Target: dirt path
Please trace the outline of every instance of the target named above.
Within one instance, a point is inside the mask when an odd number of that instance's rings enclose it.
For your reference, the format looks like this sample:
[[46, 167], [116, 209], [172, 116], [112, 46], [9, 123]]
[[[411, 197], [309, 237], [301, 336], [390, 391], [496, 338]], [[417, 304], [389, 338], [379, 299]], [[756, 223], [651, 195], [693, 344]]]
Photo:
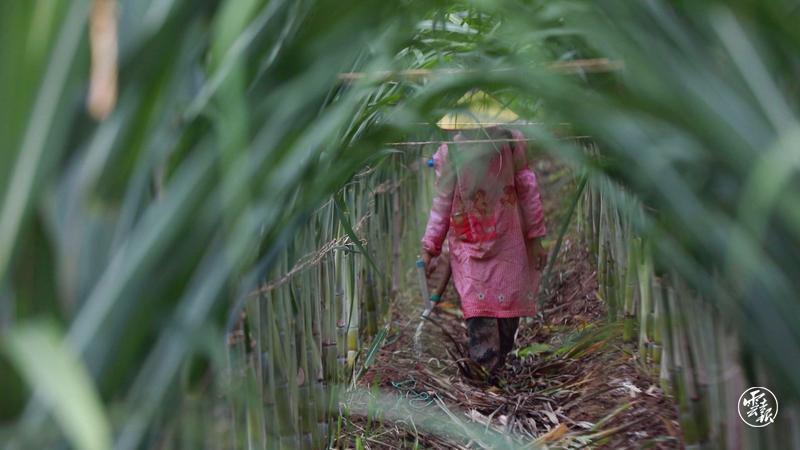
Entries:
[[[388, 334], [369, 368], [358, 380], [358, 385], [412, 398], [425, 406], [440, 404], [461, 418], [530, 443], [536, 437], [550, 448], [681, 448], [681, 436], [674, 405], [659, 389], [657, 376], [637, 363], [635, 348], [621, 341], [621, 325], [606, 322], [604, 304], [597, 296], [597, 283], [593, 266], [587, 253], [578, 243], [574, 228], [567, 236], [555, 267], [550, 297], [544, 302], [545, 320], [536, 319], [521, 324], [515, 351], [510, 357], [496, 386], [469, 381], [459, 373], [454, 356], [458, 351], [451, 338], [466, 343], [466, 331], [452, 285], [432, 318], [442, 327], [426, 325], [422, 338], [423, 350], [419, 356], [414, 352], [413, 336], [422, 302], [415, 290], [407, 292], [395, 304]], [[427, 448], [474, 447], [465, 440], [417, 431], [405, 421], [370, 423], [363, 416], [344, 417], [345, 438], [338, 443], [343, 447], [390, 448], [422, 447]], [[547, 159], [537, 165], [551, 234], [555, 234], [562, 213], [559, 202], [569, 197], [572, 188], [562, 168]]]

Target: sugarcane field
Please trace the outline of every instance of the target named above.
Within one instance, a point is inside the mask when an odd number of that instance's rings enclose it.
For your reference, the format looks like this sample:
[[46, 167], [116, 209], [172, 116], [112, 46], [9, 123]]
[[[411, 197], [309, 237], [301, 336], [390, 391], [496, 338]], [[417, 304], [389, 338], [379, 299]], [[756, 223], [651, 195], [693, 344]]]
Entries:
[[800, 27], [800, 4], [786, 0], [457, 0], [5, 0], [0, 3], [0, 448], [5, 450], [540, 449], [800, 449]]

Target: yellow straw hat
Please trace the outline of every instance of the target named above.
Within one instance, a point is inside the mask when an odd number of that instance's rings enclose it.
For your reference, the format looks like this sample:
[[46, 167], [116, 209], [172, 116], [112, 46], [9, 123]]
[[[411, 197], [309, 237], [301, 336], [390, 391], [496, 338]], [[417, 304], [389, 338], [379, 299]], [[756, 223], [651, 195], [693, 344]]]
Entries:
[[471, 130], [512, 123], [519, 120], [518, 116], [494, 98], [480, 90], [473, 90], [464, 95], [457, 103], [458, 109], [447, 114], [438, 121], [437, 126], [445, 131], [456, 130]]

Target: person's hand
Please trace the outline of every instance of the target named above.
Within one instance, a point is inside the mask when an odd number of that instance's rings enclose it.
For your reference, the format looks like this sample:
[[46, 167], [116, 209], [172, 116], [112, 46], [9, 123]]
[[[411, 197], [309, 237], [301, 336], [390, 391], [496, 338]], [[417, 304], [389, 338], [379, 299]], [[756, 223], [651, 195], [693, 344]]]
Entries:
[[527, 247], [529, 260], [533, 266], [537, 270], [543, 270], [546, 264], [548, 255], [546, 249], [542, 246], [540, 238], [533, 238], [527, 242]]
[[426, 275], [429, 276], [435, 271], [436, 265], [432, 263], [433, 257], [423, 248], [421, 252], [421, 257], [423, 261]]

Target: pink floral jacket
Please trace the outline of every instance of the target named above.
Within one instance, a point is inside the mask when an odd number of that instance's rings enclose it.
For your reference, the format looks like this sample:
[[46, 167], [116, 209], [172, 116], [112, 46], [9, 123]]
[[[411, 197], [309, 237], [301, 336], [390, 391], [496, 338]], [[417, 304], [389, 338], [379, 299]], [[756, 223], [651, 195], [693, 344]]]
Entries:
[[[539, 272], [533, 269], [527, 255], [525, 240], [546, 235], [546, 229], [540, 195], [535, 174], [528, 164], [523, 134], [512, 129], [513, 142], [500, 144], [495, 149], [477, 148], [479, 144], [457, 144], [456, 154], [451, 154], [447, 144], [441, 145], [433, 158], [437, 174], [436, 191], [422, 244], [423, 248], [433, 256], [439, 255], [446, 237], [450, 246], [452, 275], [455, 286], [461, 298], [462, 309], [466, 318], [477, 316], [500, 317], [530, 316], [535, 314], [535, 297], [538, 286]], [[455, 141], [464, 140], [461, 136], [456, 136]]]

